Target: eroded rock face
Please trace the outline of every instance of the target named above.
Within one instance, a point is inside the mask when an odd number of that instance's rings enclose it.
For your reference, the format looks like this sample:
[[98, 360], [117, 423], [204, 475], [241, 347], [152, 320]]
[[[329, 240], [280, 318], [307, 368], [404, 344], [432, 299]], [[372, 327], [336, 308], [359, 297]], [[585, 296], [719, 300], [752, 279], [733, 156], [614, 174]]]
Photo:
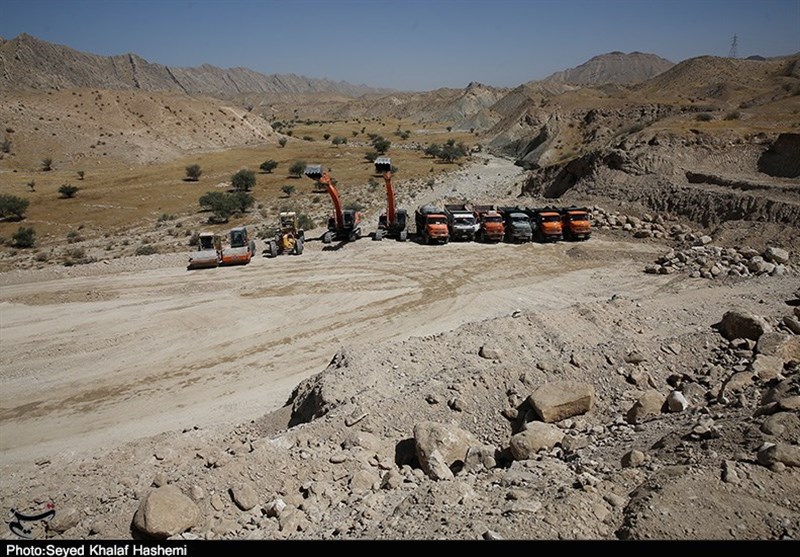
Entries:
[[759, 171], [777, 177], [796, 178], [800, 177], [800, 134], [794, 133], [781, 133], [772, 145], [763, 154], [759, 159], [758, 164]]

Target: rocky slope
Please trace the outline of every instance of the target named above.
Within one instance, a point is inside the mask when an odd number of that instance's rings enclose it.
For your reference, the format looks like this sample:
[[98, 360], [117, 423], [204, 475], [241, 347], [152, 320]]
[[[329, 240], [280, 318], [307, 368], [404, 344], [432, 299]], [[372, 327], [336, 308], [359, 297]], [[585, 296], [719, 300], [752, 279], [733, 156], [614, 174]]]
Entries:
[[616, 51], [593, 57], [585, 63], [573, 68], [557, 72], [545, 78], [543, 82], [565, 83], [577, 85], [599, 85], [608, 83], [627, 84], [644, 81], [653, 77], [671, 68], [675, 63], [656, 55], [638, 52], [626, 53]]

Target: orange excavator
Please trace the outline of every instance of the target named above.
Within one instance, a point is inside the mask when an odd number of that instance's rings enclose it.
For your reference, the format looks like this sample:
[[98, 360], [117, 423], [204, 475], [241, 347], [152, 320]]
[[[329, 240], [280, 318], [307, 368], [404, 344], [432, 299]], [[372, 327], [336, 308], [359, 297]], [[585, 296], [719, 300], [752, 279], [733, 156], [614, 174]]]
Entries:
[[323, 170], [321, 165], [308, 165], [305, 170], [305, 175], [325, 186], [334, 206], [334, 215], [328, 219], [328, 230], [322, 236], [323, 243], [330, 244], [333, 240], [346, 241], [354, 241], [360, 238], [362, 234], [361, 226], [363, 218], [362, 213], [354, 209], [343, 209], [338, 192], [328, 172]]
[[394, 187], [392, 182], [391, 161], [389, 157], [377, 157], [374, 162], [376, 173], [382, 174], [385, 182], [387, 197], [387, 208], [379, 217], [378, 227], [373, 237], [373, 240], [379, 241], [386, 237], [394, 238], [399, 241], [406, 241], [408, 237], [408, 214], [406, 210], [396, 208]]

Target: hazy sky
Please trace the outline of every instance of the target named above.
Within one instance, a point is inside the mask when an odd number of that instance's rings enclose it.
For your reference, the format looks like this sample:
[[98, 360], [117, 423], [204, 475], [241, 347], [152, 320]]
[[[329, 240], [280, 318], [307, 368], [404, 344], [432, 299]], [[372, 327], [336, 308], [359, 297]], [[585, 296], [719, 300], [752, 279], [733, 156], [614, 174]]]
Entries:
[[9, 40], [22, 32], [85, 52], [102, 55], [135, 53], [152, 62], [184, 68], [208, 63], [222, 68], [245, 67], [264, 73], [288, 73], [380, 87], [419, 91], [447, 87], [463, 88], [471, 81], [497, 86], [511, 87], [580, 65], [593, 56], [613, 51], [653, 53], [674, 62], [701, 55], [728, 56], [736, 34], [738, 56], [778, 56], [800, 52], [800, 0], [293, 0], [0, 0], [0, 36]]

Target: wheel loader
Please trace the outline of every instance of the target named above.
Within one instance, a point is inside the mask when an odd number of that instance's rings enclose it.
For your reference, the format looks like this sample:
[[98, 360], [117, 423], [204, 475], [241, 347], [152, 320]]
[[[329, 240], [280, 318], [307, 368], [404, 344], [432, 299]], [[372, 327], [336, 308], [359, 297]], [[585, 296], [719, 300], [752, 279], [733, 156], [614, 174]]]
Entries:
[[264, 256], [272, 258], [284, 254], [288, 254], [301, 255], [303, 252], [305, 239], [304, 232], [298, 225], [298, 218], [296, 212], [281, 212], [279, 215], [279, 226], [275, 231], [274, 237], [268, 241], [267, 245], [264, 251]]

